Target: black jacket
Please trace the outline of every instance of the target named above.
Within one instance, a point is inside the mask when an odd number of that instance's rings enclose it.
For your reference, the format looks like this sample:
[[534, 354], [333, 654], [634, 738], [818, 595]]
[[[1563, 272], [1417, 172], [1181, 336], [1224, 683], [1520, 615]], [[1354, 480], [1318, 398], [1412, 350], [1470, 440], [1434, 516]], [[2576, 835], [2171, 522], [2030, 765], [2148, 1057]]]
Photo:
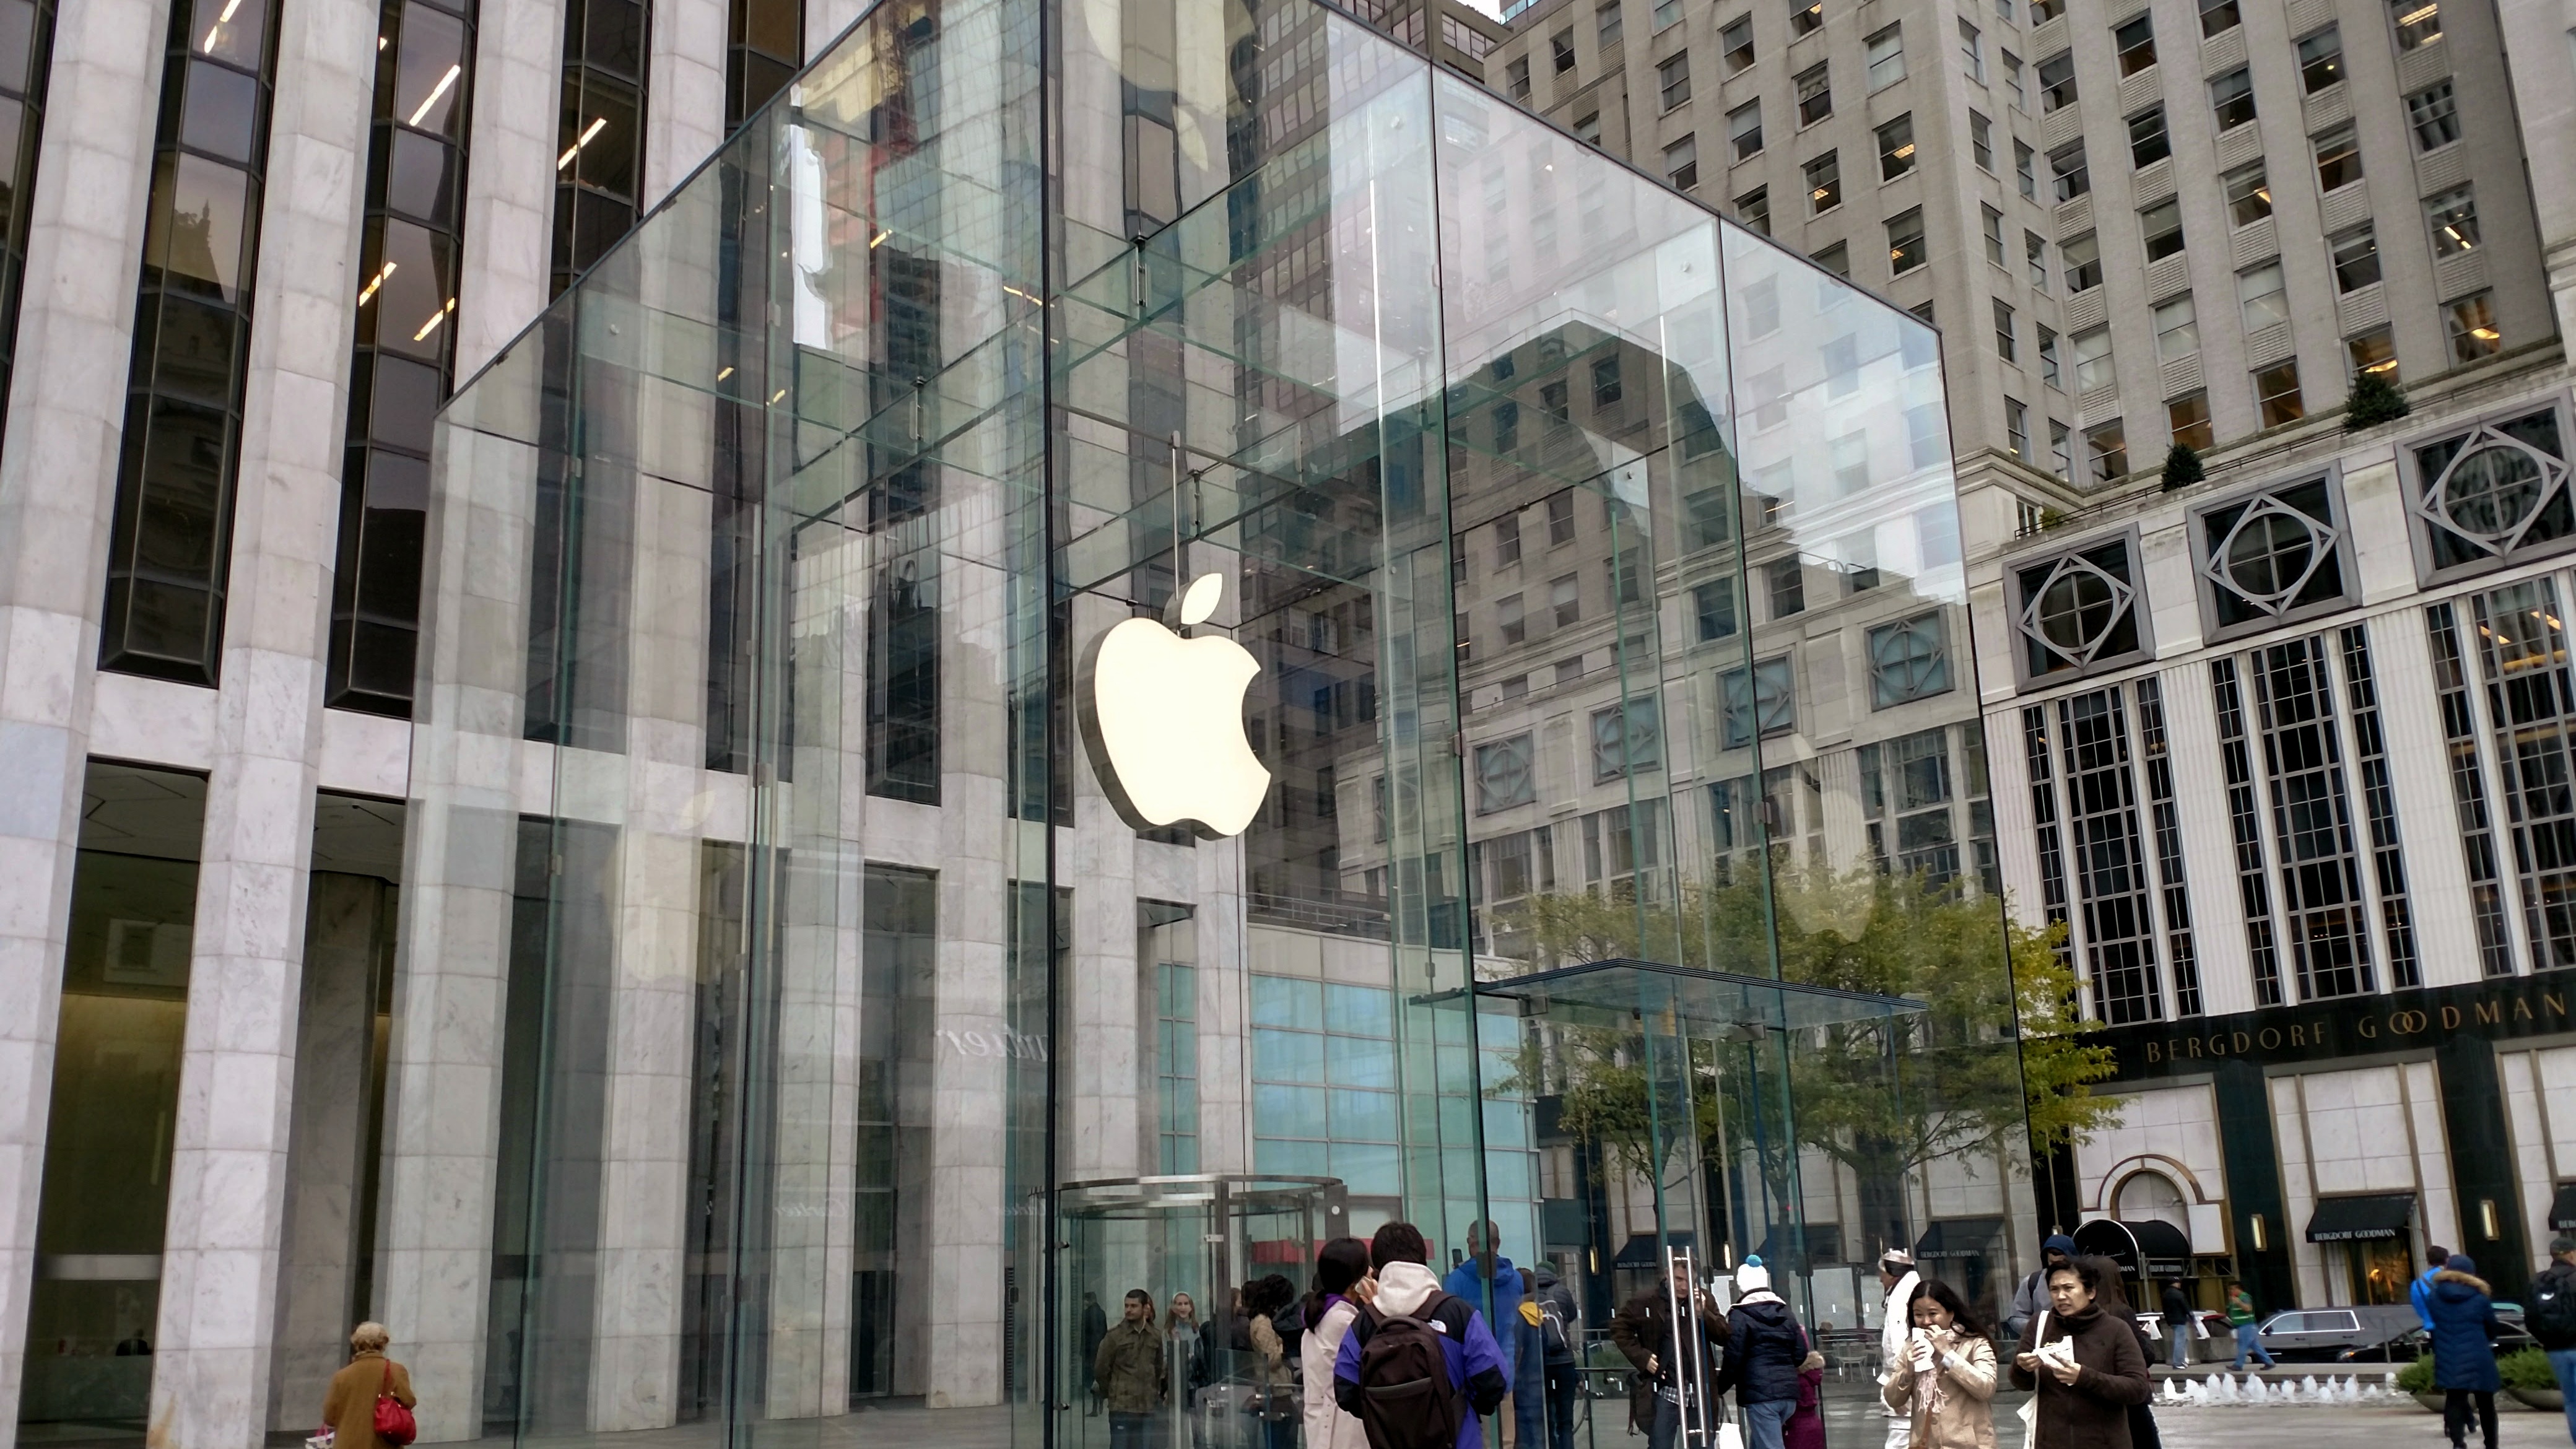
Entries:
[[1543, 1330], [1540, 1336], [1545, 1346], [1545, 1362], [1552, 1365], [1576, 1362], [1575, 1346], [1580, 1332], [1577, 1303], [1571, 1289], [1549, 1268], [1543, 1265], [1535, 1265], [1525, 1270], [1533, 1300], [1539, 1303], [1543, 1315], [1552, 1310], [1563, 1330], [1562, 1342], [1548, 1342]]
[[1729, 1335], [1723, 1366], [1713, 1387], [1719, 1396], [1734, 1386], [1740, 1404], [1797, 1400], [1801, 1396], [1800, 1367], [1810, 1351], [1805, 1333], [1783, 1301], [1768, 1295], [1738, 1304], [1727, 1316]]
[[2544, 1325], [2547, 1316], [2537, 1312], [2537, 1305], [2549, 1297], [2576, 1294], [2576, 1267], [2554, 1262], [2533, 1281], [2523, 1300], [2525, 1327], [2544, 1351], [2558, 1351], [2576, 1347], [2576, 1335], [2548, 1332]]

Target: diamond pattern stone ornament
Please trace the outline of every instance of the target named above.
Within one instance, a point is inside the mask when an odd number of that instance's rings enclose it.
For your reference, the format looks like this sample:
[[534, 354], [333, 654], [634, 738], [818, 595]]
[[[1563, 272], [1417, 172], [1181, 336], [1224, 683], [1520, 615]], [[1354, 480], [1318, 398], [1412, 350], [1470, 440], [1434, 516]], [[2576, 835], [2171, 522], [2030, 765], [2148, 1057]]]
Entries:
[[2076, 555], [2056, 560], [2036, 587], [2026, 588], [2019, 622], [2024, 634], [2072, 667], [2084, 667], [2101, 654], [2128, 616], [2135, 600], [2132, 587], [2085, 556]]
[[2564, 462], [2532, 444], [2489, 425], [2467, 439], [2441, 472], [2427, 483], [2415, 504], [2418, 515], [2468, 548], [2493, 557], [2506, 557], [2530, 539], [2534, 529], [2563, 511], [2558, 505], [2567, 487], [2568, 470]]
[[2205, 577], [2261, 613], [2277, 616], [2294, 607], [2319, 571], [2331, 565], [2338, 533], [2330, 523], [2313, 517], [2274, 496], [2265, 496], [2249, 504], [2212, 548], [2203, 570]]

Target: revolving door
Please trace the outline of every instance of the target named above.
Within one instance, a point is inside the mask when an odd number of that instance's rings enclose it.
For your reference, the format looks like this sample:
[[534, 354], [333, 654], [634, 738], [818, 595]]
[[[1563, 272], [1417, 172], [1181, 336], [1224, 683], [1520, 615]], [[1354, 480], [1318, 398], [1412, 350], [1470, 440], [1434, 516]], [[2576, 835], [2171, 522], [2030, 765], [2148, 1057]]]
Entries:
[[[1296, 1295], [1306, 1292], [1316, 1246], [1347, 1231], [1344, 1185], [1336, 1178], [1207, 1174], [1068, 1183], [1059, 1194], [1061, 1377], [1058, 1442], [1062, 1449], [1111, 1449], [1117, 1431], [1116, 1449], [1263, 1449], [1267, 1436], [1285, 1433], [1293, 1444], [1295, 1394], [1284, 1373], [1267, 1376], [1237, 1310], [1235, 1293], [1276, 1273]], [[1150, 1426], [1137, 1421], [1095, 1391], [1095, 1369], [1104, 1339], [1121, 1325], [1129, 1291], [1145, 1292], [1161, 1355]], [[1178, 1296], [1187, 1295], [1192, 1310], [1185, 1324], [1173, 1311]], [[1263, 1400], [1264, 1385], [1285, 1388], [1274, 1407]]]

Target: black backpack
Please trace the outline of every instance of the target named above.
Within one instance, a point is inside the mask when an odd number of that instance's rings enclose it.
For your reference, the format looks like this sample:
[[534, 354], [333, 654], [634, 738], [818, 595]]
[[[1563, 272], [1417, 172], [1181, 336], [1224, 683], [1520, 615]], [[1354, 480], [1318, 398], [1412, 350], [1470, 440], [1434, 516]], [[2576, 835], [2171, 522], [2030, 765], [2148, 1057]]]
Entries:
[[1374, 1315], [1359, 1353], [1358, 1382], [1362, 1398], [1360, 1417], [1370, 1449], [1454, 1449], [1467, 1414], [1464, 1391], [1452, 1381], [1444, 1345], [1450, 1335], [1432, 1321], [1455, 1300], [1437, 1291], [1411, 1315]]
[[2525, 1311], [2525, 1326], [2544, 1346], [2553, 1348], [2576, 1345], [2576, 1275], [2551, 1272], [2538, 1277], [2532, 1285]]

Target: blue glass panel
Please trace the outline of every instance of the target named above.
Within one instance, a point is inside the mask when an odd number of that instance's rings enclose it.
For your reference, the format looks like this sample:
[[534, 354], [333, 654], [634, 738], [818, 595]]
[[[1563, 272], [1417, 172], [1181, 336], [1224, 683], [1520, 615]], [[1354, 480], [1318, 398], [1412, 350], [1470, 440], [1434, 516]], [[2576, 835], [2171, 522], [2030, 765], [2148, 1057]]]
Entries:
[[1254, 974], [1252, 981], [1252, 1019], [1256, 1025], [1311, 1028], [1321, 1020], [1321, 983], [1293, 978]]
[[1259, 1136], [1317, 1135], [1324, 1120], [1324, 1090], [1319, 1087], [1257, 1085], [1254, 1089], [1254, 1131]]
[[1339, 1142], [1356, 1141], [1391, 1142], [1399, 1139], [1398, 1098], [1387, 1092], [1336, 1090], [1331, 1093], [1330, 1136]]
[[1337, 1142], [1332, 1145], [1330, 1156], [1332, 1174], [1343, 1179], [1350, 1193], [1365, 1195], [1395, 1195], [1402, 1190], [1400, 1151], [1396, 1146]]
[[1254, 1032], [1254, 1074], [1258, 1080], [1304, 1084], [1320, 1084], [1324, 1073], [1324, 1037], [1315, 1033], [1256, 1028]]
[[1324, 1019], [1331, 1031], [1355, 1035], [1388, 1037], [1392, 1035], [1391, 997], [1385, 989], [1328, 984], [1324, 989], [1326, 1015]]
[[1396, 1057], [1392, 1042], [1387, 1040], [1338, 1036], [1329, 1038], [1329, 1079], [1335, 1086], [1391, 1089], [1396, 1086]]

